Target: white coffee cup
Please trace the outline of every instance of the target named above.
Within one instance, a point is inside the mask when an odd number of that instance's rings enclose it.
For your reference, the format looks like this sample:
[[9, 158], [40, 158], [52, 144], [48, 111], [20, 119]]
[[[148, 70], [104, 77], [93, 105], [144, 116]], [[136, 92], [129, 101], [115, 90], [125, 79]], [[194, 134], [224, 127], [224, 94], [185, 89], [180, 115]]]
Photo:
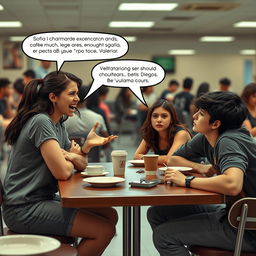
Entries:
[[92, 175], [101, 175], [104, 171], [104, 166], [100, 165], [88, 165], [86, 168], [87, 174]]
[[119, 176], [124, 177], [125, 171], [126, 162], [127, 152], [124, 150], [114, 150], [111, 152], [112, 162], [113, 166], [114, 176]]

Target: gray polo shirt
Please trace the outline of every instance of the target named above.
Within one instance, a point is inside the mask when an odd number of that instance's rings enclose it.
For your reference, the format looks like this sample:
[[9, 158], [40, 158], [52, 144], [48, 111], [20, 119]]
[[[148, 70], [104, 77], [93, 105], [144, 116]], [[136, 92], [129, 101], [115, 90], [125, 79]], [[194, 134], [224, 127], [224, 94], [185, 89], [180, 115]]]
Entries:
[[21, 131], [17, 141], [13, 147], [9, 158], [7, 171], [4, 182], [4, 205], [16, 205], [39, 201], [47, 199], [52, 199], [57, 190], [57, 181], [51, 173], [46, 164], [40, 152], [40, 146], [45, 140], [54, 139], [60, 144], [60, 147], [67, 150], [70, 146], [70, 142], [66, 131], [64, 125], [63, 126], [58, 122], [57, 124], [53, 124], [50, 118], [47, 114], [37, 114], [28, 120]]
[[206, 157], [210, 163], [223, 173], [227, 169], [232, 167], [236, 167], [244, 171], [245, 175], [244, 179], [243, 190], [247, 196], [256, 197], [256, 184], [255, 180], [256, 174], [256, 142], [250, 135], [248, 131], [244, 128], [234, 130], [230, 130], [225, 132], [219, 136], [214, 147], [211, 147], [204, 135], [200, 134], [195, 135], [192, 139], [178, 149], [173, 155], [180, 156], [190, 160], [196, 157]]

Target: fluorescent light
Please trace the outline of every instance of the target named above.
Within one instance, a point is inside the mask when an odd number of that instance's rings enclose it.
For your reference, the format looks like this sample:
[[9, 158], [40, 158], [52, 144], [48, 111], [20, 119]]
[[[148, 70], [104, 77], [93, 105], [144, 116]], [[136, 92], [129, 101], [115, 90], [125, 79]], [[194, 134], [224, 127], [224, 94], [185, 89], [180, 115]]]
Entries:
[[256, 50], [254, 49], [244, 49], [240, 51], [240, 54], [245, 55], [256, 55]]
[[140, 22], [130, 21], [113, 21], [109, 23], [109, 27], [116, 27], [133, 28], [148, 28], [154, 26], [155, 22], [149, 21]]
[[133, 42], [137, 40], [137, 37], [133, 36], [125, 36], [124, 39], [125, 37], [126, 41], [131, 42]]
[[200, 41], [203, 42], [229, 42], [234, 41], [234, 37], [232, 36], [204, 36], [200, 38]]
[[0, 11], [4, 10], [4, 8], [0, 3]]
[[10, 41], [14, 42], [18, 42], [22, 41], [27, 37], [23, 36], [12, 36], [8, 39], [10, 39]]
[[191, 55], [195, 54], [195, 50], [189, 49], [176, 49], [174, 50], [170, 50], [169, 49], [168, 54], [173, 55]]
[[22, 23], [19, 21], [0, 21], [0, 27], [4, 28], [17, 27], [22, 27]]
[[121, 5], [120, 3], [118, 10], [123, 11], [171, 11], [179, 5], [175, 3], [122, 3]]
[[249, 28], [255, 28], [256, 26], [256, 21], [240, 21], [242, 22], [238, 22], [233, 25], [234, 27]]

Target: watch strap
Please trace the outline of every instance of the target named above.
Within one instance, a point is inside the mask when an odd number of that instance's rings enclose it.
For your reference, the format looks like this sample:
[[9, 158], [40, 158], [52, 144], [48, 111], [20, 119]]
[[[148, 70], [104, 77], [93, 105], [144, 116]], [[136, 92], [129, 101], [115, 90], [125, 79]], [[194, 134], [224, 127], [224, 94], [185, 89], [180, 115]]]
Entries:
[[194, 176], [187, 176], [185, 179], [185, 186], [186, 188], [190, 188], [191, 187], [190, 183], [191, 185], [191, 181], [196, 177]]

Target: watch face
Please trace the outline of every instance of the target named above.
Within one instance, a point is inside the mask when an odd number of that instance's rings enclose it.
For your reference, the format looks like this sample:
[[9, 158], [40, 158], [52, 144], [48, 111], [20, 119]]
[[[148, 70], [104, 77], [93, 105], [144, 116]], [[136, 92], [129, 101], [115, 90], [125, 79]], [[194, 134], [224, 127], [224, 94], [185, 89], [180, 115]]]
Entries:
[[190, 181], [194, 178], [196, 177], [192, 176], [188, 176], [187, 175], [186, 180], [190, 180]]

